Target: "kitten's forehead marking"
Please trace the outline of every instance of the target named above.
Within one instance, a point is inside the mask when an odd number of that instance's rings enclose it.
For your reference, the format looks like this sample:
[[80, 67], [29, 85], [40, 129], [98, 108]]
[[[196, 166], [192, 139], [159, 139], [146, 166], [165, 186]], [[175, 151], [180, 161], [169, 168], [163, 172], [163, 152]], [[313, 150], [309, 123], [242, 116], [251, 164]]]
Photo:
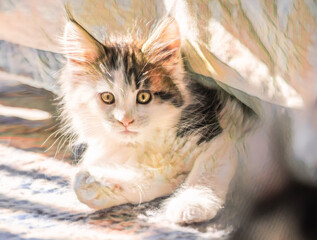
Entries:
[[121, 49], [119, 46], [110, 46], [105, 48], [107, 61], [106, 65], [107, 64], [109, 68], [110, 69], [115, 69], [119, 68], [121, 61], [122, 63], [121, 56], [122, 58]]
[[141, 87], [141, 83], [140, 78], [144, 69], [146, 64], [142, 55], [142, 52], [138, 48], [134, 46], [123, 45], [115, 45], [110, 47], [106, 52], [107, 58], [107, 62], [110, 73], [115, 70], [123, 69], [124, 74], [125, 78], [124, 78], [126, 85], [130, 85], [136, 89], [138, 89]]
[[139, 89], [148, 89], [155, 83], [156, 88], [161, 88], [159, 79], [160, 71], [159, 72], [160, 66], [152, 66], [147, 60], [139, 48], [135, 46], [131, 45], [114, 45], [116, 44], [106, 47], [106, 54], [105, 59], [103, 63], [105, 66], [106, 73], [103, 73], [108, 83], [108, 87], [112, 89], [120, 89], [123, 94], [128, 90], [135, 91]]
[[137, 88], [136, 80], [137, 76], [137, 64], [134, 53], [134, 50], [130, 48], [125, 48], [127, 49], [122, 49], [122, 53], [123, 57], [122, 58], [122, 62], [124, 69], [126, 84], [133, 86], [136, 88]]

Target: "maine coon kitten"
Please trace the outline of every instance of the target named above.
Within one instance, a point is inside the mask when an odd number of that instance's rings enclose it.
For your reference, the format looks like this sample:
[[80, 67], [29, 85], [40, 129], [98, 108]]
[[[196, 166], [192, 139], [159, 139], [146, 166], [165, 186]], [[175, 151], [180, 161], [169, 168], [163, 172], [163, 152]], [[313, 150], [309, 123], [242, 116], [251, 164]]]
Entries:
[[74, 188], [79, 200], [95, 210], [126, 203], [139, 203], [176, 192], [163, 205], [166, 219], [172, 222], [181, 223], [197, 222], [213, 218], [222, 206], [231, 180], [236, 168], [236, 142], [233, 138], [237, 135], [234, 127], [241, 128], [244, 120], [242, 108], [234, 99], [216, 89], [207, 89], [186, 75], [180, 51], [181, 44], [179, 28], [175, 20], [167, 17], [146, 41], [117, 40], [100, 43], [72, 18], [65, 26], [64, 45], [67, 63], [60, 79], [63, 112], [69, 131], [77, 136], [78, 142], [85, 142], [88, 147], [80, 165], [81, 170], [74, 179]]

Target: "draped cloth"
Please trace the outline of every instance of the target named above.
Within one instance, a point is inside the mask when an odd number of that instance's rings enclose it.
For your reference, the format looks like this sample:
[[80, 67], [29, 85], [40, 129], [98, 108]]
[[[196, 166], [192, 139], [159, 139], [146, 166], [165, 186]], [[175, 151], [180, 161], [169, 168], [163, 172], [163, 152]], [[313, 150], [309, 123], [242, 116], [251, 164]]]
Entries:
[[[299, 108], [314, 101], [317, 90], [317, 86], [315, 78], [317, 74], [317, 29], [316, 25], [317, 15], [317, 2], [312, 0], [208, 0], [197, 1], [191, 0], [69, 0], [67, 2], [75, 18], [96, 38], [102, 42], [111, 35], [124, 35], [132, 33], [148, 33], [151, 27], [167, 14], [173, 16], [179, 23], [182, 39], [182, 50], [187, 62], [188, 71], [192, 73], [195, 79], [207, 85], [217, 85], [235, 96], [258, 113], [260, 113], [259, 99], [272, 103], [291, 108]], [[66, 21], [64, 7], [66, 1], [60, 0], [31, 0], [27, 1], [9, 0], [2, 0], [0, 4], [0, 39], [31, 48], [57, 53], [61, 52], [58, 40], [63, 34], [63, 26]]]

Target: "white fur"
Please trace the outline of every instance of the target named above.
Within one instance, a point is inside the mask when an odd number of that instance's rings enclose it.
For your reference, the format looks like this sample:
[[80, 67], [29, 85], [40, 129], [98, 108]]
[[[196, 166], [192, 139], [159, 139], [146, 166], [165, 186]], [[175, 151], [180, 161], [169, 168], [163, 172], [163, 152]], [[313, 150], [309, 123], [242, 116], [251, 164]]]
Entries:
[[[79, 67], [69, 60], [60, 80], [63, 98], [64, 115], [68, 122], [68, 132], [75, 132], [78, 136], [78, 141], [88, 143], [88, 148], [80, 166], [81, 170], [74, 179], [74, 188], [79, 200], [92, 208], [98, 209], [105, 208], [125, 203], [138, 203], [151, 200], [155, 198], [173, 193], [176, 188], [185, 181], [184, 186], [169, 200], [163, 205], [166, 212], [165, 217], [170, 221], [178, 223], [188, 223], [206, 220], [214, 217], [224, 202], [228, 187], [234, 173], [236, 161], [235, 141], [231, 139], [235, 134], [228, 120], [235, 118], [225, 109], [221, 115], [222, 119], [221, 124], [226, 130], [221, 134], [211, 141], [197, 145], [199, 136], [177, 137], [176, 126], [180, 118], [183, 108], [193, 101], [187, 92], [181, 60], [173, 66], [172, 75], [184, 98], [184, 107], [176, 107], [172, 104], [155, 98], [148, 104], [137, 104], [136, 99], [138, 91], [133, 84], [127, 85], [124, 79], [125, 75], [122, 67], [111, 71], [107, 70], [106, 76], [89, 68]], [[99, 95], [103, 92], [111, 92], [115, 98], [115, 104], [108, 105], [103, 103]], [[128, 130], [136, 133], [122, 134], [124, 128], [120, 122], [124, 117], [135, 121], [128, 126]], [[234, 107], [239, 119], [241, 111], [234, 103], [228, 102], [228, 106]], [[107, 79], [107, 74], [114, 79], [113, 83]], [[242, 126], [242, 120], [238, 120], [234, 123], [239, 123], [237, 127]], [[153, 45], [152, 41], [147, 47]], [[173, 31], [178, 28], [172, 27]]]
[[221, 207], [223, 202], [216, 196], [212, 190], [206, 187], [199, 186], [193, 187], [187, 187], [176, 192], [175, 196], [169, 199], [165, 204], [164, 209], [164, 213], [167, 220], [174, 223], [179, 223], [183, 224], [186, 223], [199, 222], [207, 220], [213, 218]]
[[195, 163], [185, 182], [184, 186], [179, 191], [175, 193], [174, 197], [165, 203], [165, 216], [169, 221], [179, 223], [187, 223], [204, 221], [213, 218], [224, 203], [228, 188], [235, 171], [237, 164], [237, 147], [234, 141], [230, 140], [229, 134], [225, 131], [209, 143], [205, 144], [209, 147], [200, 153], [196, 158]]

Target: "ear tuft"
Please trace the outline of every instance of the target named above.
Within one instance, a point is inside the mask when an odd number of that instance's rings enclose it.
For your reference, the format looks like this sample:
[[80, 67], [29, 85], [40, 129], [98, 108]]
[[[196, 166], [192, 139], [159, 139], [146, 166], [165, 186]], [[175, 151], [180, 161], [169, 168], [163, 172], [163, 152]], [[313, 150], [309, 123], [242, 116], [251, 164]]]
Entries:
[[98, 59], [102, 55], [103, 51], [103, 46], [79, 24], [72, 18], [69, 18], [69, 20], [65, 25], [63, 41], [64, 48], [64, 52], [67, 58], [72, 61], [77, 62], [92, 62]]
[[161, 23], [154, 31], [153, 33], [142, 47], [142, 51], [149, 56], [151, 62], [160, 62], [164, 65], [172, 63], [179, 62], [181, 41], [180, 32], [178, 24], [174, 18], [170, 17], [166, 17]]

